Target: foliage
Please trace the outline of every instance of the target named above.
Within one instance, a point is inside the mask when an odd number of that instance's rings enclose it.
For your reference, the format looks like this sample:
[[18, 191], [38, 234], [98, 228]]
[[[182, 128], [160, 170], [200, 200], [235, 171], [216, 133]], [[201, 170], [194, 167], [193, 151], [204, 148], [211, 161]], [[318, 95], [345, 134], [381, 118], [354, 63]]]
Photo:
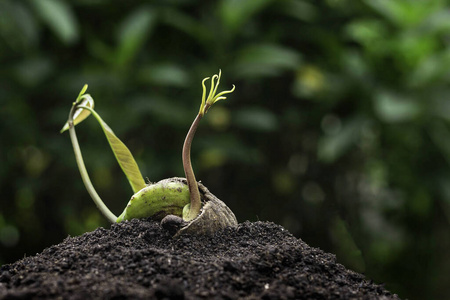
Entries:
[[[197, 177], [232, 208], [239, 221], [261, 219], [280, 223], [309, 244], [337, 254], [338, 260], [409, 299], [446, 299], [450, 293], [447, 282], [450, 272], [449, 236], [450, 212], [450, 88], [449, 11], [444, 0], [423, 1], [273, 0], [244, 1], [224, 0], [205, 3], [193, 0], [149, 1], [26, 1], [4, 0], [0, 2], [0, 115], [1, 119], [0, 176], [0, 260], [4, 263], [32, 254], [62, 240], [67, 233], [74, 235], [107, 224], [92, 205], [77, 172], [70, 141], [57, 133], [67, 114], [67, 95], [75, 95], [84, 83], [88, 82], [103, 116], [135, 156], [143, 174], [153, 181], [182, 174], [180, 146], [201, 96], [200, 79], [221, 68], [238, 88], [228, 104], [211, 111], [192, 150]], [[97, 138], [101, 133], [93, 120], [85, 120], [79, 135], [87, 165], [100, 194], [117, 213], [129, 199], [129, 188], [105, 142]]]

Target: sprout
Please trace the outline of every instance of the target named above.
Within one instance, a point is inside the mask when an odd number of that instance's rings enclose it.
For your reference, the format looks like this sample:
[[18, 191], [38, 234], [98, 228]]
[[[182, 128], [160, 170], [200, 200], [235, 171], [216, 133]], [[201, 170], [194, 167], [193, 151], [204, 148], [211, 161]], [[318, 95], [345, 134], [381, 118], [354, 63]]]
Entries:
[[[182, 155], [183, 166], [187, 180], [180, 178], [166, 179], [154, 184], [146, 185], [142, 175], [131, 153], [125, 145], [114, 133], [94, 109], [94, 100], [89, 94], [85, 94], [88, 86], [84, 86], [71, 108], [68, 119], [61, 132], [69, 130], [70, 136], [73, 146], [78, 167], [85, 186], [94, 202], [106, 218], [111, 222], [119, 222], [134, 218], [151, 217], [156, 220], [161, 220], [168, 216], [184, 219], [178, 223], [193, 225], [193, 220], [199, 216], [202, 205], [199, 189], [192, 167], [190, 156], [191, 144], [197, 128], [201, 119], [215, 102], [226, 99], [224, 95], [233, 92], [235, 87], [230, 90], [217, 93], [221, 75], [220, 69], [219, 74], [213, 75], [211, 79], [211, 87], [207, 98], [205, 83], [209, 78], [205, 78], [202, 82], [203, 91], [200, 109], [188, 132], [183, 146]], [[96, 118], [102, 129], [120, 166], [125, 174], [134, 193], [121, 215], [117, 217], [108, 209], [95, 190], [85, 167], [75, 130], [75, 126], [83, 121], [91, 114]], [[236, 218], [226, 205], [210, 193], [205, 187], [201, 186], [203, 190], [203, 194], [210, 203], [205, 206], [206, 210], [211, 209], [197, 225], [191, 228], [198, 228], [209, 222], [209, 218], [214, 222], [219, 219], [224, 219], [209, 228], [209, 232], [225, 226], [237, 224]]]
[[[74, 115], [82, 108], [78, 108], [78, 105], [88, 96], [91, 100], [92, 98], [88, 95], [84, 95], [85, 92], [89, 86], [85, 85], [76, 100], [73, 104], [69, 114], [68, 120], [66, 124], [60, 132], [64, 132], [66, 127], [68, 127], [78, 167], [84, 184], [94, 202], [105, 217], [110, 221], [116, 220], [116, 217], [108, 208], [103, 202], [97, 193], [93, 186], [86, 169], [77, 138], [74, 126], [75, 126], [75, 122], [79, 123], [86, 118], [89, 114], [84, 114], [78, 113], [77, 116], [78, 118], [74, 120]], [[92, 100], [92, 107], [94, 106]]]
[[[219, 75], [216, 74], [212, 76], [210, 92], [207, 98], [205, 100], [206, 94], [206, 90], [205, 83], [210, 77], [203, 79], [202, 84], [203, 90], [202, 101], [199, 112], [192, 124], [185, 139], [183, 147], [182, 156], [183, 166], [189, 189], [190, 195], [190, 206], [186, 216], [183, 217], [187, 221], [195, 219], [199, 214], [201, 207], [201, 201], [197, 183], [192, 166], [191, 161], [190, 154], [192, 141], [200, 121], [204, 115], [214, 103], [227, 98], [223, 95], [233, 92], [235, 88], [235, 86], [230, 90], [221, 92], [216, 95], [217, 90], [220, 80], [221, 74], [221, 70], [219, 70]], [[213, 83], [216, 78], [217, 80], [216, 84]]]
[[69, 114], [68, 120], [61, 131], [62, 132], [68, 129], [69, 131], [77, 163], [82, 179], [89, 194], [103, 215], [111, 222], [115, 222], [117, 218], [109, 209], [100, 198], [92, 184], [86, 169], [76, 134], [75, 125], [80, 123], [92, 113], [102, 128], [109, 143], [118, 162], [126, 176], [135, 194], [146, 186], [145, 182], [133, 157], [129, 150], [114, 133], [111, 129], [94, 110], [94, 99], [88, 94], [84, 94], [89, 86], [85, 85], [76, 100], [73, 104]]

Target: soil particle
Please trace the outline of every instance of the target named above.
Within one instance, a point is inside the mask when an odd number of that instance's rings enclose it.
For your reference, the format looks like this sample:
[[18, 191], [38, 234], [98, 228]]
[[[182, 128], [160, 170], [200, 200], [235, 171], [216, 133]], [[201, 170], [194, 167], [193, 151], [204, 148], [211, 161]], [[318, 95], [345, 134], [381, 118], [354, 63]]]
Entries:
[[213, 236], [184, 236], [174, 239], [155, 222], [135, 219], [112, 225], [110, 229], [100, 228], [77, 237], [68, 237], [62, 243], [49, 247], [39, 254], [0, 267], [0, 299], [170, 299], [400, 299], [380, 286], [337, 263], [335, 256], [309, 246], [280, 226], [269, 222], [246, 222], [218, 232]]

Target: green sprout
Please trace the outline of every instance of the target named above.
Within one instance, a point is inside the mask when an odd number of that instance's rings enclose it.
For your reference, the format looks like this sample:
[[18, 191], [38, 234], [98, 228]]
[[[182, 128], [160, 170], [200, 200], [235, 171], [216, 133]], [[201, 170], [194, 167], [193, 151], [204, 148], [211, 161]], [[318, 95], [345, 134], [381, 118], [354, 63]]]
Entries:
[[[190, 128], [186, 137], [183, 147], [182, 156], [183, 166], [189, 189], [190, 195], [190, 205], [188, 213], [184, 218], [188, 221], [193, 220], [199, 214], [201, 207], [201, 201], [197, 183], [192, 166], [191, 161], [190, 154], [192, 141], [200, 121], [214, 103], [220, 100], [226, 99], [225, 94], [234, 92], [235, 86], [230, 90], [221, 92], [216, 95], [217, 89], [220, 82], [221, 70], [219, 70], [219, 75], [214, 75], [211, 80], [211, 88], [208, 96], [205, 100], [206, 94], [205, 80], [206, 82], [210, 77], [203, 79], [202, 84], [203, 89], [202, 100], [199, 111]], [[216, 84], [213, 83], [216, 78], [217, 80]]]
[[[94, 109], [94, 100], [89, 94], [85, 94], [88, 86], [84, 86], [72, 106], [68, 119], [61, 132], [69, 130], [70, 136], [79, 170], [84, 184], [91, 197], [103, 215], [111, 222], [118, 222], [135, 218], [151, 217], [156, 220], [160, 220], [169, 215], [174, 215], [178, 217], [182, 217], [184, 221], [189, 222], [193, 220], [199, 215], [202, 208], [201, 196], [191, 163], [190, 153], [192, 141], [200, 121], [214, 103], [227, 98], [223, 95], [234, 92], [235, 86], [230, 90], [217, 93], [218, 86], [221, 78], [221, 71], [217, 74], [213, 75], [211, 79], [211, 87], [207, 98], [205, 83], [209, 78], [205, 78], [202, 82], [203, 91], [200, 109], [188, 132], [183, 146], [182, 155], [183, 166], [186, 177], [187, 186], [180, 180], [163, 180], [157, 183], [146, 185], [142, 175], [134, 158], [129, 150], [102, 119]], [[75, 126], [92, 114], [100, 125], [121, 168], [128, 180], [134, 193], [125, 209], [119, 217], [115, 216], [103, 202], [95, 190], [87, 172], [75, 131]]]

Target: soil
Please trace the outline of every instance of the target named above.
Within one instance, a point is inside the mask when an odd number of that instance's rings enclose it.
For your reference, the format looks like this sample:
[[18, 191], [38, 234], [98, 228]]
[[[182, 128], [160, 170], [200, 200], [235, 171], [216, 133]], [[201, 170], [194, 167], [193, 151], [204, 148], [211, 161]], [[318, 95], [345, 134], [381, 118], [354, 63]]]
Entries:
[[246, 222], [218, 232], [213, 237], [199, 236], [185, 236], [175, 239], [156, 222], [136, 219], [111, 225], [110, 229], [100, 228], [77, 237], [68, 237], [62, 243], [49, 247], [41, 253], [0, 267], [0, 299], [195, 299], [400, 299], [384, 288], [337, 263], [335, 256], [309, 246], [301, 240], [296, 238], [281, 226], [268, 222]]

